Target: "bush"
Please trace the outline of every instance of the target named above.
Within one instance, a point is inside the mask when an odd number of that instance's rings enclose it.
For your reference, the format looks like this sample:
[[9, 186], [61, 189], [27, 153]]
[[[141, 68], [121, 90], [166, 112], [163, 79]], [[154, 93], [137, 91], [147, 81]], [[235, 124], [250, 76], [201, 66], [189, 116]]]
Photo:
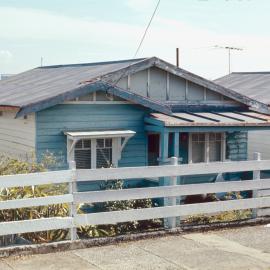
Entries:
[[[151, 230], [162, 227], [162, 219], [156, 219], [152, 220], [137, 221], [120, 223], [114, 225], [101, 225], [88, 227], [84, 227], [79, 229], [80, 234], [84, 237], [93, 237], [93, 235], [98, 236], [111, 236], [139, 231]], [[126, 210], [146, 208], [150, 208], [155, 206], [151, 199], [142, 199], [138, 200], [111, 201], [103, 203], [95, 204], [97, 212], [105, 212]], [[102, 190], [114, 190], [123, 189], [123, 180], [116, 180], [114, 181], [106, 181], [101, 187]]]
[[[248, 209], [246, 210], [237, 210], [224, 212], [214, 215], [199, 215], [189, 216], [185, 221], [185, 223], [189, 223], [194, 224], [192, 223], [201, 224], [208, 224], [222, 222], [229, 222], [248, 219], [251, 218], [252, 214], [252, 210]], [[239, 192], [228, 192], [230, 193], [226, 193], [222, 200], [225, 200], [241, 199], [243, 198]]]
[[[2, 222], [35, 219], [59, 216], [63, 217], [68, 216], [68, 205], [64, 204], [59, 204], [55, 205], [28, 208], [24, 208], [8, 210], [1, 210], [0, 213], [0, 222]], [[56, 160], [52, 154], [46, 154], [41, 162], [38, 163], [33, 159], [29, 161], [24, 161], [2, 156], [0, 159], [0, 175], [17, 174], [25, 173], [42, 172], [46, 171], [51, 166], [55, 166]], [[49, 185], [8, 188], [4, 188], [0, 190], [0, 201], [39, 197], [43, 197], [51, 195], [63, 194], [67, 192], [67, 184], [61, 184], [57, 185]], [[54, 230], [52, 231], [48, 231], [23, 234], [23, 237], [30, 242], [37, 243], [62, 240], [66, 238], [68, 230]]]

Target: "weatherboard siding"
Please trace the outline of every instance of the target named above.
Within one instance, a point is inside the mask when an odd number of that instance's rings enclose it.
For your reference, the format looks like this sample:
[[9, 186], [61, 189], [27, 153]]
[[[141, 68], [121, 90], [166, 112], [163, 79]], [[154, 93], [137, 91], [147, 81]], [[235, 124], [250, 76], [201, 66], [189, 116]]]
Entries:
[[0, 153], [7, 156], [17, 158], [24, 160], [32, 158], [35, 150], [35, 115], [31, 114], [27, 116], [27, 119], [19, 118], [15, 119], [16, 112], [4, 111], [6, 112], [2, 112], [2, 116], [0, 116]]
[[[168, 72], [161, 69], [157, 67], [151, 67], [151, 68], [140, 71], [130, 75], [128, 80], [127, 76], [122, 78], [117, 84], [118, 87], [125, 89], [145, 97], [149, 94], [149, 97], [153, 99], [153, 100], [178, 102], [189, 101], [203, 102], [205, 103], [210, 102], [211, 104], [216, 103], [224, 102], [224, 104], [228, 103], [233, 104], [239, 104], [239, 103], [229, 98], [227, 98], [222, 95], [197, 84], [187, 80]], [[222, 101], [226, 99], [226, 102]]]
[[121, 105], [108, 104], [104, 105], [86, 104], [64, 104], [60, 105], [57, 105], [48, 109], [38, 112], [36, 116], [37, 130], [36, 142], [37, 154], [39, 161], [42, 157], [42, 155], [48, 151], [58, 157], [59, 161], [60, 167], [67, 167], [66, 137], [63, 131], [82, 131], [114, 129], [125, 129], [132, 130], [136, 132], [135, 136], [130, 139], [122, 152], [122, 157], [119, 162], [119, 166], [144, 166], [147, 162], [147, 138], [144, 129], [144, 121], [145, 111], [137, 106], [125, 104]]

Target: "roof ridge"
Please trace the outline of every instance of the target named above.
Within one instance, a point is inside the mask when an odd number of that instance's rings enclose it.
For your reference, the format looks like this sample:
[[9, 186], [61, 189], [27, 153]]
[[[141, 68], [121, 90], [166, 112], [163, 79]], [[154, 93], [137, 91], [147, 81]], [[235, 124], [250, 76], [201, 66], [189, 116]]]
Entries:
[[104, 65], [111, 64], [123, 63], [130, 62], [136, 62], [141, 61], [146, 59], [148, 58], [137, 58], [135, 59], [131, 59], [117, 60], [107, 61], [99, 62], [83, 63], [71, 64], [53, 65], [43, 66], [37, 67], [37, 69], [50, 68], [58, 68], [65, 67], [88, 66]]

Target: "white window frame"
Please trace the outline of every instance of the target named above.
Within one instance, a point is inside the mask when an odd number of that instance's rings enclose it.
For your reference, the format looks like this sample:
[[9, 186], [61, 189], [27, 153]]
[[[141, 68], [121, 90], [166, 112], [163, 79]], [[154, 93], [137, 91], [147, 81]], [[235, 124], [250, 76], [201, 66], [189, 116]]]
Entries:
[[[67, 135], [67, 162], [74, 161], [74, 156], [75, 146], [78, 141], [82, 139], [86, 139], [91, 140], [91, 169], [95, 169], [96, 167], [96, 140], [99, 139], [112, 139], [112, 166], [114, 167], [118, 167], [118, 163], [121, 158], [121, 155], [122, 151], [126, 144], [129, 139], [135, 135], [135, 132], [131, 131], [125, 131], [128, 133], [124, 135], [116, 135], [118, 131], [111, 131], [111, 133], [116, 133], [116, 134], [112, 136], [109, 134], [106, 135], [106, 130], [103, 135], [97, 134], [97, 136], [95, 137], [91, 136], [87, 136], [81, 135], [83, 136], [73, 137], [69, 134], [73, 132], [65, 132], [65, 135]], [[96, 132], [99, 133], [103, 133], [101, 132]], [[107, 132], [110, 133], [110, 131]]]
[[189, 133], [188, 152], [188, 163], [193, 163], [192, 158], [192, 135], [195, 134], [201, 133], [205, 134], [205, 138], [204, 157], [204, 162], [202, 163], [209, 163], [209, 135], [212, 133], [220, 133], [221, 135], [221, 161], [219, 162], [224, 162], [226, 159], [226, 134], [223, 132], [196, 132], [198, 133], [192, 132], [194, 133]]
[[[112, 139], [112, 164], [110, 164], [114, 167], [117, 167], [118, 165], [118, 142], [119, 138], [98, 138], [99, 139]], [[93, 139], [86, 139], [91, 141], [91, 169], [96, 169], [97, 161], [97, 147], [96, 149], [97, 142], [97, 138], [91, 138]], [[70, 160], [74, 160], [75, 162], [75, 147], [74, 147], [70, 154], [69, 159]], [[84, 139], [78, 139], [75, 144], [79, 141]]]

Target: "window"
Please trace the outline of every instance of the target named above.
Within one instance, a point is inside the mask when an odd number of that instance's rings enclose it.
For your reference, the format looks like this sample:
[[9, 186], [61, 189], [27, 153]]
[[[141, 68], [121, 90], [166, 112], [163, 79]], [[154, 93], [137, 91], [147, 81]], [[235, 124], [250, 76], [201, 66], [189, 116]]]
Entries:
[[113, 163], [112, 157], [113, 151], [113, 142], [112, 138], [107, 138], [105, 139], [82, 139], [76, 142], [74, 149], [74, 159], [76, 163], [76, 167], [79, 169], [103, 168], [111, 167]]
[[112, 164], [112, 139], [97, 139], [96, 142], [96, 168], [107, 168], [111, 166]]
[[225, 134], [223, 133], [191, 133], [189, 139], [189, 163], [211, 162], [215, 162], [222, 161], [226, 158], [224, 158], [225, 148], [225, 139], [224, 141]]
[[195, 163], [204, 162], [205, 160], [205, 134], [203, 133], [196, 133], [191, 135], [192, 137], [192, 162]]
[[76, 163], [76, 167], [80, 169], [89, 169], [113, 167], [117, 167], [118, 163], [121, 158], [121, 154], [125, 146], [130, 138], [134, 136], [136, 132], [129, 130], [99, 130], [97, 131], [68, 131], [64, 133], [67, 137], [67, 161], [69, 162], [74, 160]]
[[80, 140], [75, 144], [74, 153], [74, 158], [76, 163], [76, 167], [79, 169], [90, 169], [91, 167], [91, 140]]
[[210, 162], [221, 161], [222, 159], [222, 134], [220, 133], [210, 133], [209, 136], [209, 160]]

